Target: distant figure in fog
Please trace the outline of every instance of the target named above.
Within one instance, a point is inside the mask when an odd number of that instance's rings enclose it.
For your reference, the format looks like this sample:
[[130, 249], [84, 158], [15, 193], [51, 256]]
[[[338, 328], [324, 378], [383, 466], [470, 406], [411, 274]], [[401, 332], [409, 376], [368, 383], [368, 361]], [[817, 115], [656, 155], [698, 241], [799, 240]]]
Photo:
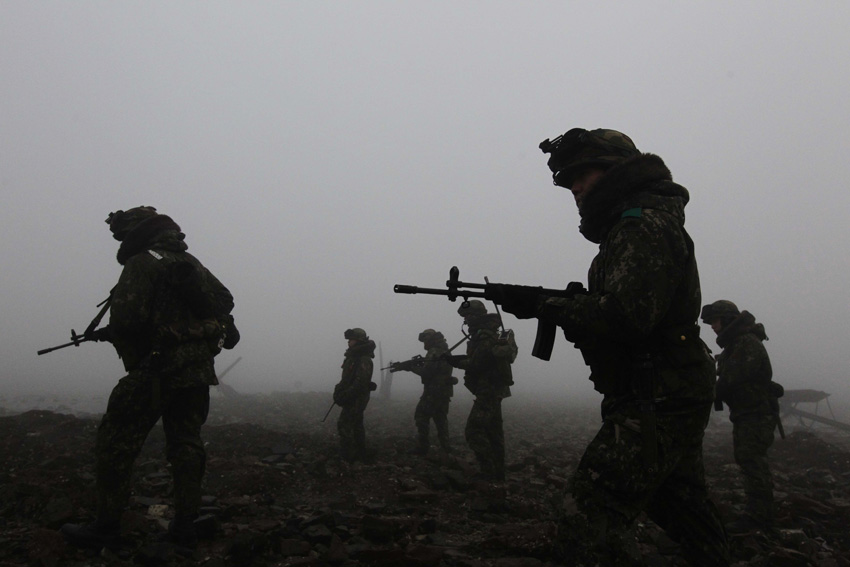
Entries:
[[423, 365], [411, 367], [410, 371], [420, 376], [423, 386], [423, 392], [415, 409], [414, 418], [417, 430], [417, 445], [413, 452], [420, 455], [427, 455], [430, 448], [429, 432], [431, 419], [434, 421], [440, 445], [443, 451], [447, 453], [451, 452], [448, 423], [448, 413], [454, 385], [457, 381], [452, 375], [452, 366], [442, 357], [449, 352], [447, 341], [442, 333], [429, 328], [420, 333], [418, 338], [426, 350]]
[[488, 481], [505, 481], [505, 445], [501, 404], [503, 399], [511, 396], [510, 387], [513, 383], [511, 366], [516, 356], [515, 346], [500, 336], [501, 317], [495, 313], [488, 313], [483, 303], [477, 299], [462, 303], [458, 311], [469, 329], [466, 357], [452, 364], [465, 371], [463, 384], [475, 397], [465, 428], [465, 439], [475, 455], [480, 467], [479, 477]]
[[764, 327], [747, 311], [741, 312], [732, 301], [719, 300], [703, 307], [701, 318], [717, 335], [717, 344], [724, 350], [716, 357], [718, 380], [716, 386], [716, 408], [721, 409], [724, 402], [729, 408], [733, 431], [734, 458], [742, 473], [746, 498], [745, 515], [726, 525], [730, 532], [737, 533], [758, 529], [772, 529], [774, 521], [773, 483], [766, 453], [774, 440], [774, 431], [779, 423], [778, 398], [784, 393], [783, 388], [772, 380], [772, 369], [769, 357], [763, 343], [767, 338]]
[[340, 457], [350, 463], [358, 460], [363, 461], [368, 460], [364, 421], [364, 413], [370, 398], [370, 392], [376, 389], [376, 385], [371, 381], [373, 370], [373, 361], [376, 345], [362, 328], [353, 328], [345, 331], [344, 337], [348, 342], [348, 347], [345, 352], [341, 378], [334, 390], [333, 401], [342, 408], [337, 425], [340, 444]]

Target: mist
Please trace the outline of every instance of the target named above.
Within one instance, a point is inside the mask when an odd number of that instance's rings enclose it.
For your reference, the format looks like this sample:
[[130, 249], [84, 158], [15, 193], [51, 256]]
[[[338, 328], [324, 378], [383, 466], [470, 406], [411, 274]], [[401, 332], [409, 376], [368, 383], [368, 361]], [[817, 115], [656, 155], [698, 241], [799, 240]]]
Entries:
[[[5, 397], [30, 393], [82, 396], [107, 393], [124, 371], [110, 345], [89, 343], [36, 357], [37, 350], [68, 341], [71, 328], [82, 332], [121, 273], [105, 218], [110, 211], [150, 204], [179, 223], [191, 251], [233, 292], [242, 342], [216, 359], [219, 370], [242, 357], [225, 381], [241, 392], [330, 391], [340, 376], [347, 327], [363, 327], [379, 346], [383, 365], [423, 352], [416, 336], [426, 327], [442, 331], [451, 345], [461, 338], [457, 305], [442, 297], [394, 295], [394, 283], [443, 288], [450, 266], [459, 266], [461, 279], [559, 287], [585, 277], [596, 247], [578, 234], [578, 216], [569, 191], [555, 187], [538, 144], [573, 127], [621, 129], [645, 152], [659, 154], [691, 196], [685, 224], [695, 243], [704, 303], [729, 298], [765, 325], [775, 379], [787, 387], [828, 391], [837, 414], [850, 415], [845, 356], [850, 341], [848, 292], [848, 152], [850, 69], [850, 5], [843, 3], [777, 3], [377, 2], [169, 2], [119, 3], [82, 1], [70, 3], [0, 2], [0, 252], [3, 262], [0, 390]], [[559, 336], [549, 363], [531, 357], [536, 323], [504, 316], [521, 349], [513, 370], [516, 396], [593, 400], [595, 395], [579, 352]], [[412, 394], [422, 388], [413, 377], [397, 374], [394, 389]], [[703, 339], [718, 352], [711, 329], [702, 325]]]

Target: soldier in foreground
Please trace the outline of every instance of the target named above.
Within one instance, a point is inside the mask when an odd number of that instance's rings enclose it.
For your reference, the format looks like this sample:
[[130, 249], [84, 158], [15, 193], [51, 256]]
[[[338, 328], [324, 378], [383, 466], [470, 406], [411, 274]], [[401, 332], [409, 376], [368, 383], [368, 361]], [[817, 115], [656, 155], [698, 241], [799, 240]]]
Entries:
[[414, 418], [417, 430], [417, 444], [414, 454], [427, 455], [430, 448], [429, 432], [430, 428], [430, 420], [434, 421], [440, 445], [445, 453], [451, 453], [448, 424], [448, 414], [450, 402], [453, 395], [453, 384], [458, 381], [452, 376], [452, 367], [443, 356], [449, 353], [448, 343], [442, 333], [429, 328], [420, 333], [418, 338], [427, 351], [421, 366], [412, 366], [409, 370], [420, 377], [423, 385], [423, 392], [415, 409]]
[[706, 491], [702, 446], [714, 396], [714, 367], [706, 346], [699, 338], [700, 286], [693, 244], [684, 227], [684, 208], [690, 198], [687, 189], [673, 182], [671, 173], [659, 156], [639, 152], [629, 137], [615, 130], [574, 128], [553, 141], [545, 140], [540, 147], [551, 156], [548, 162], [555, 184], [571, 190], [581, 216], [580, 233], [600, 248], [589, 269], [589, 291], [570, 298], [547, 297], [512, 289], [494, 290], [505, 310], [521, 318], [535, 318], [557, 324], [582, 353], [596, 390], [602, 394], [602, 427], [588, 446], [571, 480], [555, 549], [556, 559], [568, 565], [626, 565], [641, 564], [631, 530], [638, 515], [643, 511], [681, 545], [684, 557], [692, 566], [727, 566], [729, 559], [726, 536], [718, 514]]
[[747, 311], [740, 312], [732, 301], [719, 300], [702, 308], [702, 320], [712, 328], [717, 335], [717, 343], [723, 350], [716, 358], [717, 364], [716, 405], [721, 409], [724, 402], [728, 405], [733, 429], [734, 457], [741, 470], [746, 498], [745, 515], [726, 526], [732, 534], [756, 529], [771, 529], [774, 521], [773, 483], [766, 453], [774, 440], [774, 431], [778, 422], [778, 397], [783, 394], [782, 386], [772, 381], [771, 363], [763, 343], [767, 338], [763, 325], [755, 322], [755, 318]]
[[370, 398], [370, 392], [377, 387], [371, 382], [374, 353], [376, 345], [361, 328], [353, 328], [345, 331], [344, 336], [349, 345], [345, 352], [340, 382], [336, 385], [333, 394], [333, 401], [342, 408], [337, 425], [340, 443], [340, 457], [350, 463], [357, 460], [364, 461], [368, 459], [365, 436], [364, 413]]
[[467, 345], [467, 356], [458, 361], [453, 361], [452, 365], [465, 371], [463, 384], [475, 397], [465, 428], [465, 437], [480, 466], [480, 477], [484, 480], [505, 481], [505, 448], [501, 404], [503, 399], [511, 396], [510, 387], [513, 383], [511, 365], [516, 355], [514, 347], [500, 336], [501, 317], [497, 314], [489, 314], [481, 300], [472, 300], [462, 304], [458, 311], [469, 328], [469, 339]]
[[200, 432], [209, 411], [209, 386], [217, 384], [213, 358], [223, 347], [232, 349], [238, 337], [229, 314], [233, 306], [232, 294], [187, 249], [180, 227], [168, 216], [157, 213], [152, 206], [112, 212], [106, 220], [114, 237], [120, 243], [117, 259], [124, 269], [111, 293], [110, 319], [108, 326], [96, 331], [95, 339], [111, 341], [128, 372], [113, 389], [97, 433], [95, 451], [96, 461], [97, 517], [92, 524], [66, 524], [60, 531], [75, 545], [98, 548], [119, 545], [122, 513], [129, 501], [132, 466], [149, 432], [161, 417], [166, 439], [166, 455], [171, 466], [175, 515], [168, 528], [166, 539], [183, 547], [194, 547], [197, 542], [194, 521], [198, 515], [206, 455]]

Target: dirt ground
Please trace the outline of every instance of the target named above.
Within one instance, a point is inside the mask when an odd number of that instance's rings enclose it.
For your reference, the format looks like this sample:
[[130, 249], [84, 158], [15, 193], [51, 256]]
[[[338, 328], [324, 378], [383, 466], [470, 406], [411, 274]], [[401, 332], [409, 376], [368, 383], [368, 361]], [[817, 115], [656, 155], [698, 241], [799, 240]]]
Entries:
[[[462, 437], [470, 399], [458, 396], [449, 415], [454, 452], [447, 456], [434, 447], [426, 459], [413, 454], [415, 397], [391, 401], [375, 396], [367, 410], [367, 437], [376, 454], [375, 463], [350, 466], [338, 460], [335, 426], [337, 407], [323, 424], [321, 420], [331, 403], [330, 393], [280, 393], [265, 395], [215, 396], [204, 434], [208, 455], [203, 514], [199, 526], [205, 535], [193, 555], [184, 556], [157, 542], [171, 516], [170, 482], [161, 429], [155, 427], [135, 466], [131, 506], [124, 517], [121, 549], [89, 551], [68, 547], [56, 530], [64, 523], [92, 520], [94, 497], [92, 448], [99, 417], [68, 405], [46, 409], [0, 408], [0, 565], [92, 567], [104, 565], [313, 566], [531, 567], [548, 565], [551, 542], [564, 485], [599, 423], [598, 408], [513, 397], [503, 403], [508, 463], [508, 481], [494, 484], [474, 480], [475, 462]], [[850, 435], [834, 429], [786, 420], [787, 439], [776, 441], [770, 455], [776, 488], [778, 531], [772, 535], [756, 533], [730, 538], [735, 565], [850, 567]], [[743, 493], [731, 446], [731, 427], [724, 414], [716, 414], [706, 434], [705, 451], [707, 475], [713, 497], [727, 522], [742, 511]], [[681, 566], [675, 543], [647, 518], [639, 520], [634, 534], [649, 566]]]

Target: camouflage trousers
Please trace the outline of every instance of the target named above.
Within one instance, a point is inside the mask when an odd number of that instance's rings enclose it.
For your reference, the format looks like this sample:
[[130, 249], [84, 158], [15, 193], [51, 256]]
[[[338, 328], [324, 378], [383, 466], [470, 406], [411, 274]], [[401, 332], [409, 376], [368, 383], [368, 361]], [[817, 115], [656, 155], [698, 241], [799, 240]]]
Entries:
[[774, 430], [776, 426], [776, 418], [772, 415], [757, 415], [737, 418], [733, 425], [734, 458], [742, 473], [744, 490], [747, 498], [746, 511], [756, 521], [766, 526], [772, 526], [774, 518], [773, 482], [766, 453], [774, 440]]
[[479, 395], [475, 399], [465, 427], [465, 438], [470, 448], [475, 455], [483, 476], [497, 480], [505, 480], [505, 446], [501, 406], [501, 398], [497, 396], [483, 396]]
[[340, 455], [344, 460], [352, 462], [358, 459], [362, 460], [365, 456], [366, 450], [366, 441], [364, 421], [364, 413], [369, 401], [369, 395], [359, 395], [354, 401], [342, 408], [337, 424], [337, 428], [340, 444]]
[[710, 414], [711, 404], [706, 404], [692, 411], [677, 415], [657, 415], [657, 458], [655, 467], [648, 467], [644, 459], [638, 412], [624, 412], [607, 420], [587, 448], [570, 482], [554, 552], [555, 558], [567, 565], [629, 566], [643, 564], [632, 531], [636, 519], [643, 511], [673, 539], [680, 543], [684, 558], [694, 567], [729, 566], [728, 542], [718, 512], [708, 496], [705, 481], [702, 448], [703, 433]]
[[98, 504], [98, 520], [107, 523], [119, 523], [122, 512], [129, 502], [132, 467], [150, 431], [161, 417], [166, 440], [166, 457], [171, 465], [174, 505], [178, 516], [192, 516], [198, 513], [201, 495], [201, 483], [205, 470], [206, 455], [200, 432], [209, 412], [209, 387], [205, 385], [175, 388], [169, 387], [166, 379], [155, 389], [153, 375], [144, 371], [133, 371], [118, 381], [110, 396], [107, 408], [97, 431], [95, 451]]
[[417, 428], [419, 449], [426, 451], [430, 448], [429, 434], [430, 430], [430, 421], [433, 420], [436, 428], [439, 442], [443, 450], [450, 451], [448, 424], [448, 415], [450, 398], [433, 396], [423, 394], [416, 407], [414, 415], [414, 421]]

